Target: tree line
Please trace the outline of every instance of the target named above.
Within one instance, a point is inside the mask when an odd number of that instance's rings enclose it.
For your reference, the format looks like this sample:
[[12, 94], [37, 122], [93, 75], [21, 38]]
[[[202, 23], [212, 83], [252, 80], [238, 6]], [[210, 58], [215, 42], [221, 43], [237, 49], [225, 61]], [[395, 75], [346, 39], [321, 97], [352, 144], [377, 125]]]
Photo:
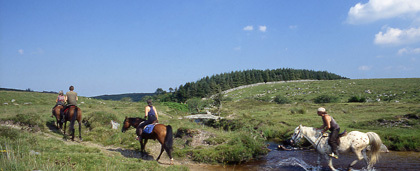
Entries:
[[[299, 69], [281, 68], [282, 69], [264, 70], [256, 70], [256, 69], [240, 71], [233, 71], [229, 73], [215, 74], [217, 75], [207, 76], [195, 82], [189, 82], [185, 84], [180, 86], [174, 90], [171, 87], [171, 92], [168, 93], [160, 88], [159, 87], [155, 93], [155, 98], [157, 98], [161, 101], [185, 102], [189, 99], [194, 98], [199, 98], [208, 97], [226, 90], [240, 86], [258, 83], [267, 82], [278, 81], [301, 80], [325, 80], [348, 79], [339, 75], [325, 71], [316, 71], [303, 69]], [[172, 94], [172, 89], [174, 91]]]

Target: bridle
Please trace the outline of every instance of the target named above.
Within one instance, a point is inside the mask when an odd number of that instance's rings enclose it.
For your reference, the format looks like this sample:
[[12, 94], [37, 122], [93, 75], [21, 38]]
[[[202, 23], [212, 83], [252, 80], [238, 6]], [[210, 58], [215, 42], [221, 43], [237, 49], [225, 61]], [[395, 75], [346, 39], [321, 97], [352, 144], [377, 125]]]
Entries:
[[[319, 145], [319, 143], [320, 143], [323, 136], [322, 133], [315, 141], [314, 143], [309, 137], [304, 134], [300, 133], [302, 132], [301, 129], [303, 128], [299, 127], [298, 132], [295, 137], [296, 137], [296, 138], [291, 139], [293, 140], [293, 143], [297, 142], [296, 140], [298, 136], [299, 137], [303, 137], [302, 136], [306, 138], [315, 148], [316, 150]], [[299, 138], [299, 142], [300, 140], [302, 138]]]
[[[293, 143], [298, 142], [297, 139], [300, 141], [300, 140], [302, 136], [301, 134], [300, 136], [301, 132], [301, 128], [300, 127], [298, 128], [298, 132], [295, 137], [295, 138], [292, 139]], [[299, 136], [300, 138], [298, 138]]]

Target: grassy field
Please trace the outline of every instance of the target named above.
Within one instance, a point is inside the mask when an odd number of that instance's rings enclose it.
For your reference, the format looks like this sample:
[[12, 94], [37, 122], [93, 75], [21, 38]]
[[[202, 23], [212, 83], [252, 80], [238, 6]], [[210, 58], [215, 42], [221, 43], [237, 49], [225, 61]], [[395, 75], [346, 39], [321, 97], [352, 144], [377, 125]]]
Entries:
[[[385, 144], [392, 150], [403, 150], [420, 151], [419, 121], [420, 111], [420, 79], [383, 79], [318, 81], [285, 83], [262, 85], [233, 91], [225, 95], [220, 114], [225, 119], [216, 122], [208, 121], [202, 124], [180, 118], [189, 114], [183, 110], [184, 104], [165, 103], [155, 104], [160, 114], [159, 119], [160, 123], [172, 125], [175, 137], [174, 146], [174, 155], [175, 161], [192, 161], [198, 162], [227, 164], [244, 162], [267, 152], [265, 148], [265, 141], [274, 139], [279, 141], [289, 138], [292, 130], [300, 124], [307, 126], [319, 127], [322, 123], [321, 118], [316, 115], [316, 109], [322, 105], [333, 116], [343, 129], [375, 132], [379, 134]], [[138, 153], [140, 147], [138, 142], [134, 139], [135, 131], [131, 129], [124, 133], [119, 130], [111, 129], [110, 121], [114, 120], [120, 123], [124, 120], [125, 116], [134, 117], [143, 116], [144, 102], [139, 103], [115, 101], [104, 101], [83, 97], [79, 97], [78, 103], [83, 112], [82, 136], [84, 143], [71, 143], [62, 140], [63, 134], [52, 127], [54, 119], [50, 117], [55, 101], [56, 95], [43, 93], [29, 92], [0, 91], [0, 120], [4, 123], [0, 128], [0, 169], [7, 170], [165, 170], [189, 170], [182, 162], [177, 162], [175, 166], [162, 165], [156, 162], [133, 157], [127, 157], [116, 151], [126, 149]], [[334, 97], [338, 100], [334, 103], [314, 104], [316, 98], [323, 95]], [[158, 157], [152, 147], [158, 146], [156, 141], [149, 141], [146, 149], [154, 158]], [[354, 96], [367, 98], [365, 103], [349, 103], [348, 99]], [[287, 98], [288, 104], [279, 104], [273, 101], [277, 97]], [[4, 121], [13, 121], [14, 124], [31, 130], [24, 130], [12, 128], [10, 122], [6, 125]], [[104, 147], [111, 147], [118, 150], [109, 150], [92, 146], [88, 146], [84, 142]], [[213, 108], [209, 110], [216, 113], [217, 109]], [[162, 157], [166, 157], [165, 152]]]

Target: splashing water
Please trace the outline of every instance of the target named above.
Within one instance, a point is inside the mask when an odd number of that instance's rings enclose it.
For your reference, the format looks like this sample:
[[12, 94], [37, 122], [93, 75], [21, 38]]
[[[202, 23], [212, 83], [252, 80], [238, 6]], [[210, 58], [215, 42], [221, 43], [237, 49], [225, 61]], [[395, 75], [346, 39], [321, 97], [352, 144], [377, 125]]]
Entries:
[[279, 167], [285, 167], [290, 166], [299, 167], [305, 170], [305, 171], [312, 170], [317, 167], [312, 166], [308, 164], [302, 160], [294, 157], [290, 157], [292, 158], [285, 159], [278, 162], [277, 165]]

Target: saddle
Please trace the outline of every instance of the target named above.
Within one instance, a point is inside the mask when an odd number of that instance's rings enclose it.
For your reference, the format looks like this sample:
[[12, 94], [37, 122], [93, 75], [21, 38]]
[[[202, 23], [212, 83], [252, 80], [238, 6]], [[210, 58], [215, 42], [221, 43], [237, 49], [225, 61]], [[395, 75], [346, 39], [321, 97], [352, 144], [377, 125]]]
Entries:
[[143, 129], [143, 133], [149, 134], [152, 133], [153, 129], [157, 123], [155, 121], [154, 123], [146, 125]]
[[[339, 133], [338, 138], [339, 140], [342, 136], [343, 137], [347, 135], [347, 131], [345, 130], [341, 133]], [[322, 135], [325, 137], [330, 137], [328, 136], [332, 133], [327, 133], [327, 135]], [[324, 132], [324, 134], [325, 134], [325, 133]]]
[[338, 135], [338, 139], [339, 138], [343, 137], [347, 135], [347, 131], [345, 129], [343, 132]]
[[77, 106], [75, 105], [68, 105], [70, 106], [66, 106], [68, 107], [62, 112], [65, 113], [73, 106], [75, 106], [77, 109]]

